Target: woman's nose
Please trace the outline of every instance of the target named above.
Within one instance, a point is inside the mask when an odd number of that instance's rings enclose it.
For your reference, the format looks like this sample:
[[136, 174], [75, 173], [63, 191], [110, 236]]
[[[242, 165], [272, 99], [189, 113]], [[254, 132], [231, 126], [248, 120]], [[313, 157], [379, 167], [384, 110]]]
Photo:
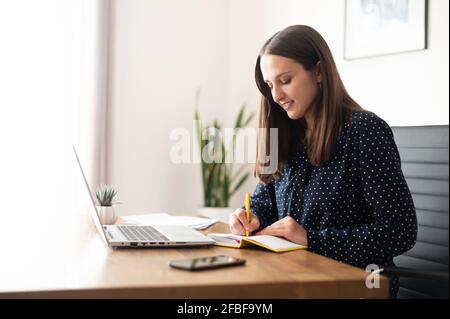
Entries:
[[284, 96], [284, 92], [278, 87], [274, 87], [273, 90], [273, 97], [275, 102], [279, 103], [281, 101]]

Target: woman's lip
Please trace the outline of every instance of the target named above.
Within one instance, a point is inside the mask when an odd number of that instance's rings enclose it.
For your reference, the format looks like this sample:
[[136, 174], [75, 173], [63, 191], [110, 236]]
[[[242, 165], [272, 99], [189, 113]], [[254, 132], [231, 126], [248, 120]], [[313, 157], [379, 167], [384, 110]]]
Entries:
[[290, 108], [292, 106], [293, 102], [294, 101], [291, 101], [287, 103], [282, 105], [282, 107], [286, 110]]

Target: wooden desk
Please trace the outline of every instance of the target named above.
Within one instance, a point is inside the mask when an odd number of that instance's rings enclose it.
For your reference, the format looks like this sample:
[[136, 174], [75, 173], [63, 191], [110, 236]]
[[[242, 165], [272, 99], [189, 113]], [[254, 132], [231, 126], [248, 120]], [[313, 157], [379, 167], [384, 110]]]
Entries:
[[[4, 228], [0, 236], [2, 245], [0, 269], [0, 298], [383, 298], [388, 297], [388, 279], [381, 277], [381, 288], [368, 290], [365, 286], [365, 279], [368, 273], [360, 269], [305, 251], [295, 251], [278, 254], [256, 249], [236, 249], [220, 247], [169, 249], [110, 249], [104, 244], [87, 215], [77, 214], [69, 217], [53, 216], [58, 219], [59, 227], [55, 228], [55, 223], [43, 223], [42, 219], [30, 220], [26, 223], [3, 224]], [[173, 269], [167, 265], [170, 260], [213, 255], [224, 254], [246, 259], [248, 263], [244, 266], [212, 270], [196, 273]], [[218, 232], [227, 231], [227, 224], [216, 224], [207, 231]], [[25, 238], [19, 233], [26, 233], [29, 237]]]

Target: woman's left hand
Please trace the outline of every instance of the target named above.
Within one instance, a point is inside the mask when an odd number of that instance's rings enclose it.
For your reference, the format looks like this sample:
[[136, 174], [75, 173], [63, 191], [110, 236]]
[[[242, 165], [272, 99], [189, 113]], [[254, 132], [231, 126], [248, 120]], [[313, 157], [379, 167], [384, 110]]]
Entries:
[[282, 219], [274, 223], [255, 234], [258, 235], [271, 235], [285, 238], [290, 241], [302, 245], [307, 246], [308, 241], [307, 238], [307, 233], [305, 229], [290, 216], [287, 216]]

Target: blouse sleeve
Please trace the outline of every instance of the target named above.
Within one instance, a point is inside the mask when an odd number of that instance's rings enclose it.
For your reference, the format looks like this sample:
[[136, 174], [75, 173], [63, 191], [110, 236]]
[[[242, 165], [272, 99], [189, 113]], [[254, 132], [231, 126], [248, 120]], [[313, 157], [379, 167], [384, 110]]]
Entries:
[[260, 226], [259, 230], [264, 228], [275, 222], [278, 219], [276, 207], [274, 202], [275, 192], [273, 182], [268, 184], [258, 183], [255, 190], [251, 196], [251, 211], [257, 215], [260, 221]]
[[391, 128], [381, 119], [375, 116], [356, 124], [357, 128], [360, 173], [362, 190], [364, 195], [364, 200], [371, 215], [369, 219], [371, 223], [363, 225], [341, 229], [330, 228], [318, 231], [311, 231], [307, 233], [309, 249], [320, 254], [334, 258], [341, 261], [357, 265], [365, 266], [369, 263], [386, 261], [409, 250], [414, 246], [417, 235], [417, 219], [413, 201], [401, 169], [400, 157], [393, 136]]

